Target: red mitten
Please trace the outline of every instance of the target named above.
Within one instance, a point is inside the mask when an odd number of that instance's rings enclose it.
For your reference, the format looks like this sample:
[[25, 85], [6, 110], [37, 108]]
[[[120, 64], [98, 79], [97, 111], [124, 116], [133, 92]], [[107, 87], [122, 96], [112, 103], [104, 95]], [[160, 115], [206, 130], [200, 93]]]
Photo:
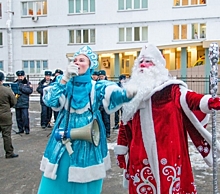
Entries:
[[214, 98], [210, 98], [208, 101], [208, 105], [209, 109], [211, 109], [220, 110], [220, 98], [218, 97]]
[[126, 167], [125, 156], [123, 155], [119, 155], [115, 156], [117, 157], [117, 165], [121, 168], [126, 169]]

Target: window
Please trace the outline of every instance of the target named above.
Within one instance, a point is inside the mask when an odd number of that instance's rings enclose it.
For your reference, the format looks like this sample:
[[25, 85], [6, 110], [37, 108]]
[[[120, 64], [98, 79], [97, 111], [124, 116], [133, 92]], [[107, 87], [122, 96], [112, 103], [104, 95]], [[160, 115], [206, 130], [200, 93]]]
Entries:
[[23, 66], [23, 70], [28, 74], [37, 74], [35, 73], [39, 74], [44, 70], [48, 69], [48, 64], [47, 60], [26, 60], [22, 61]]
[[141, 9], [145, 9], [149, 7], [147, 7], [148, 5], [148, 0], [118, 0], [118, 10], [128, 10]]
[[69, 43], [73, 44], [90, 43], [94, 44], [95, 42], [95, 29], [83, 29], [79, 30], [69, 30]]
[[199, 37], [202, 38], [206, 38], [206, 24], [201, 24], [199, 25], [200, 29], [200, 33]]
[[4, 71], [3, 65], [3, 61], [0, 61], [0, 70], [3, 71]]
[[205, 38], [206, 36], [206, 24], [202, 23], [202, 24], [195, 23], [197, 24], [192, 24], [192, 39]]
[[69, 0], [69, 13], [94, 13], [95, 11], [95, 0]]
[[23, 32], [23, 45], [47, 45], [48, 43], [47, 31], [25, 31], [27, 32]]
[[22, 16], [28, 16], [39, 15], [37, 16], [43, 15], [47, 15], [47, 1], [29, 1], [27, 2], [22, 2]]
[[147, 41], [148, 39], [148, 27], [129, 27], [125, 28], [119, 28], [119, 42], [130, 42], [135, 41], [133, 42], [142, 41]]
[[2, 4], [0, 2], [0, 17], [2, 17]]
[[1, 31], [0, 33], [0, 46], [4, 45], [3, 44], [3, 35]]
[[206, 0], [174, 0], [173, 2], [175, 7], [176, 6], [186, 6], [195, 5], [199, 5], [206, 4]]
[[185, 24], [181, 25], [174, 25], [173, 28], [173, 39], [176, 40], [180, 40], [187, 39], [187, 25]]

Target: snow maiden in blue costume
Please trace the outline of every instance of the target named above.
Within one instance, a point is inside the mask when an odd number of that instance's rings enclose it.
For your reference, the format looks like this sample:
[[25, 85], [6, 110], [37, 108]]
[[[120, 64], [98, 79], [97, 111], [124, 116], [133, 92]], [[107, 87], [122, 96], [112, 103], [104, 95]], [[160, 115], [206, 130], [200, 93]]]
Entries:
[[[74, 63], [69, 64], [63, 76], [59, 76], [59, 78], [52, 86], [45, 88], [43, 99], [46, 105], [60, 112], [55, 124], [42, 159], [40, 169], [44, 172], [38, 190], [38, 194], [101, 194], [103, 179], [106, 175], [106, 170], [110, 169], [110, 156], [107, 147], [105, 128], [98, 108], [102, 103], [107, 113], [112, 113], [121, 108], [122, 104], [131, 100], [136, 93], [135, 88], [125, 90], [119, 87], [115, 83], [105, 80], [97, 82], [91, 80], [91, 75], [94, 69], [98, 67], [97, 56], [89, 46], [83, 46], [74, 56]], [[57, 138], [58, 131], [62, 129], [68, 134], [73, 130], [77, 128], [82, 128], [92, 122], [95, 117], [98, 122], [100, 130], [100, 142], [98, 146], [96, 146], [88, 141], [79, 139], [71, 140], [70, 148]]]

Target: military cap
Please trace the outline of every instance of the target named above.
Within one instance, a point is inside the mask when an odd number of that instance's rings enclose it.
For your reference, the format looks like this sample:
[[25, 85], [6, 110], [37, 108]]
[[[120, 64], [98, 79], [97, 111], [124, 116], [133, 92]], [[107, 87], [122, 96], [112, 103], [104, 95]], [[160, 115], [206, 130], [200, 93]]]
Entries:
[[63, 71], [60, 69], [56, 69], [54, 73], [53, 72], [52, 76], [55, 76], [56, 73], [60, 73], [58, 74], [63, 75]]
[[97, 75], [98, 77], [99, 73], [98, 71], [94, 71], [92, 75]]
[[24, 76], [25, 74], [26, 73], [22, 70], [20, 70], [16, 72], [16, 75], [19, 76]]
[[126, 76], [122, 74], [122, 75], [119, 76], [119, 80], [127, 79], [126, 78]]
[[50, 71], [45, 71], [45, 76], [51, 76], [52, 74], [52, 72]]
[[106, 76], [106, 74], [105, 70], [100, 70], [98, 74], [98, 75], [102, 75]]

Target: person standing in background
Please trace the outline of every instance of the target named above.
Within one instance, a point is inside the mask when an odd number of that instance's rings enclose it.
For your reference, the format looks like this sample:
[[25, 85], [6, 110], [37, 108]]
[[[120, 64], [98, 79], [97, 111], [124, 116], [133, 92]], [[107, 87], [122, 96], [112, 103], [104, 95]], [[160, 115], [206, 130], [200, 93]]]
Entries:
[[39, 94], [40, 92], [40, 96], [41, 112], [41, 126], [44, 130], [47, 126], [47, 128], [51, 128], [50, 121], [51, 121], [52, 113], [52, 109], [50, 107], [46, 106], [42, 99], [43, 95], [43, 90], [44, 88], [49, 86], [52, 82], [52, 81], [51, 77], [52, 73], [51, 71], [45, 71], [45, 75], [44, 79], [39, 82], [38, 85], [37, 89], [36, 89]]
[[19, 157], [17, 156], [19, 155], [14, 153], [14, 149], [12, 145], [11, 133], [12, 127], [12, 117], [11, 108], [16, 104], [17, 100], [11, 89], [2, 85], [5, 77], [3, 73], [1, 71], [0, 73], [0, 116], [0, 132], [2, 132], [3, 141], [4, 145], [5, 154], [5, 158], [12, 158]]
[[200, 36], [201, 38], [205, 38], [205, 32], [203, 30]]
[[92, 74], [92, 78], [94, 81], [98, 81], [99, 79], [99, 72], [98, 71], [94, 71]]
[[17, 83], [19, 85], [19, 89], [20, 93], [17, 98], [17, 103], [15, 106], [16, 117], [17, 125], [19, 130], [17, 133], [17, 134], [24, 133], [28, 134], [30, 133], [29, 118], [29, 111], [28, 113], [29, 105], [29, 97], [33, 92], [33, 88], [30, 82], [26, 79], [25, 74], [26, 73], [22, 70], [16, 72], [17, 77], [18, 77], [16, 81], [14, 82]]
[[55, 77], [53, 78], [52, 82], [55, 82], [57, 77], [57, 76], [62, 75], [63, 75], [63, 71], [60, 69], [56, 69], [54, 73], [51, 75]]
[[[109, 138], [110, 138], [111, 131], [110, 120], [110, 116], [105, 110], [103, 106], [104, 105], [100, 105], [99, 109], [101, 113], [102, 117], [102, 119], [104, 123], [106, 130], [106, 137]], [[105, 70], [100, 70], [99, 73], [99, 81], [106, 80], [107, 80], [107, 78]]]
[[105, 70], [101, 70], [98, 72], [98, 76], [99, 78], [97, 79], [102, 80], [108, 80], [107, 76], [106, 75], [106, 71]]
[[194, 37], [194, 39], [198, 39], [198, 34], [195, 30]]
[[[58, 76], [61, 75], [63, 75], [63, 71], [60, 69], [56, 69], [54, 73], [51, 75], [55, 77], [53, 78], [52, 82], [55, 82], [56, 81]], [[54, 124], [56, 121], [57, 117], [59, 113], [59, 111], [53, 110], [54, 120]]]
[[[114, 116], [115, 123], [115, 127], [114, 125], [113, 129], [118, 129], [119, 127], [119, 122], [120, 118], [119, 120], [120, 114], [120, 112], [122, 116], [122, 109], [119, 109], [119, 110], [115, 112], [115, 118]], [[120, 75], [119, 78], [119, 82], [117, 83], [119, 87], [122, 87], [123, 84], [126, 80], [126, 76], [124, 75]]]

